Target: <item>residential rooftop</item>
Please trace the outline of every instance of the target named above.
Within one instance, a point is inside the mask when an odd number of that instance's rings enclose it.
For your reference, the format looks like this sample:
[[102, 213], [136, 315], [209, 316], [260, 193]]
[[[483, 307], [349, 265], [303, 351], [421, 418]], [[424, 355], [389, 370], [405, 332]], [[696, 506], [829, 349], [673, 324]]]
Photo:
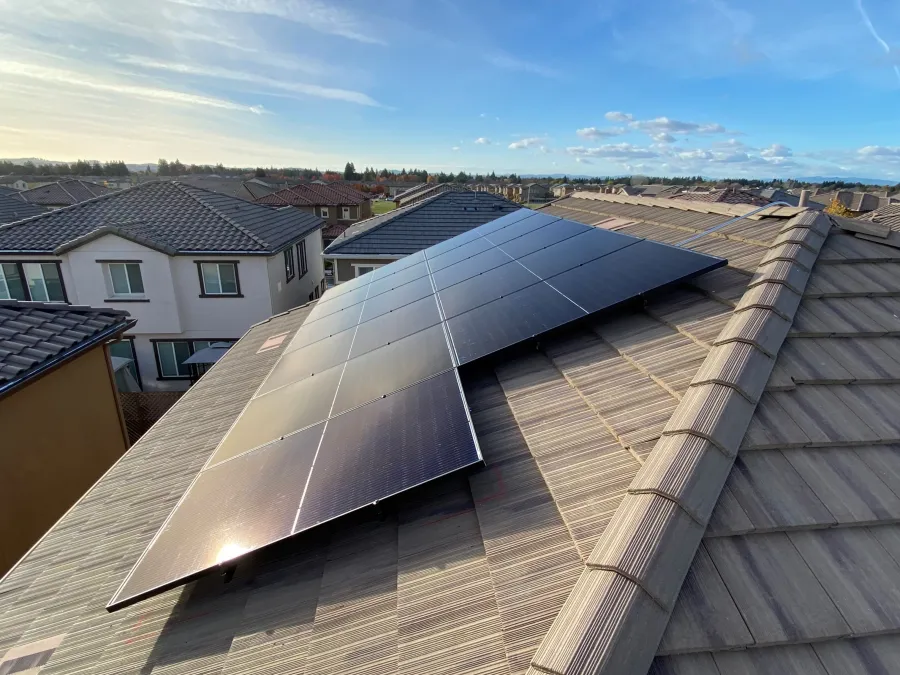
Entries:
[[24, 201], [16, 195], [14, 190], [7, 194], [0, 190], [0, 225], [12, 222], [43, 213], [48, 209], [39, 205]]
[[520, 206], [500, 196], [482, 192], [462, 191], [439, 192], [430, 198], [365, 220], [347, 229], [325, 249], [324, 256], [334, 255], [362, 257], [368, 255], [383, 256], [401, 256], [411, 254], [462, 233], [521, 208]]
[[361, 204], [370, 198], [367, 194], [362, 193], [347, 185], [336, 182], [327, 184], [321, 183], [304, 183], [288, 187], [257, 198], [257, 203], [281, 206], [347, 206]]
[[115, 338], [134, 324], [127, 312], [109, 309], [53, 303], [0, 300], [0, 394], [4, 394], [36, 378], [49, 368], [65, 362], [90, 347]]
[[[240, 563], [229, 581], [212, 575], [109, 615], [106, 603], [313, 308], [309, 304], [253, 327], [66, 515], [0, 583], [0, 653], [45, 662], [44, 673], [538, 673], [615, 675], [836, 674], [894, 672], [900, 643], [896, 581], [900, 576], [900, 409], [900, 300], [900, 252], [888, 227], [785, 206], [747, 218], [753, 207], [578, 192], [541, 209], [544, 213], [729, 258], [728, 266], [541, 340], [535, 349], [507, 355], [463, 373], [463, 386], [486, 466], [470, 473], [450, 475]], [[288, 332], [282, 346], [259, 352], [267, 338]]]
[[322, 226], [324, 222], [315, 215], [288, 208], [278, 209], [173, 181], [147, 182], [129, 189], [109, 193], [93, 199], [0, 227], [0, 252], [59, 254], [92, 239], [111, 233], [172, 255], [221, 252], [270, 255], [300, 236]]
[[67, 179], [26, 190], [19, 193], [22, 198], [34, 204], [50, 206], [67, 206], [87, 201], [110, 192], [110, 189], [102, 185], [88, 181], [77, 179]]

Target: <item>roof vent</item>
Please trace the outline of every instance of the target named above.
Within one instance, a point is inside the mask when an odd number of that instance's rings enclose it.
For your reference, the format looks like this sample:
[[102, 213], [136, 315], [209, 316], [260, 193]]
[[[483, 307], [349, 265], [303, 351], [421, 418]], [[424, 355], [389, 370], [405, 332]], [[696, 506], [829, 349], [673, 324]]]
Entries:
[[60, 646], [66, 634], [56, 636], [9, 649], [0, 661], [0, 673], [6, 674], [23, 673], [37, 673], [41, 667], [49, 661], [56, 648]]

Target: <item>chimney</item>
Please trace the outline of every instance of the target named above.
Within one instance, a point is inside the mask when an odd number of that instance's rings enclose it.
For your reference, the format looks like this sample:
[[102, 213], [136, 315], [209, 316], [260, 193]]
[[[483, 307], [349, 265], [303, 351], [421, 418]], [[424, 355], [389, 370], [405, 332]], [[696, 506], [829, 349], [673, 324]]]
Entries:
[[799, 207], [807, 207], [810, 195], [810, 190], [805, 189], [801, 191], [798, 204]]

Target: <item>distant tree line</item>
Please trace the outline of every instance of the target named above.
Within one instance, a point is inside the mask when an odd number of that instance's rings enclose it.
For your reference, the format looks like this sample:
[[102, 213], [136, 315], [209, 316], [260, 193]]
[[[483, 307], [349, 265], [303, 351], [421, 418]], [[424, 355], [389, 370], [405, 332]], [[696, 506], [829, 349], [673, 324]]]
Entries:
[[109, 161], [105, 162], [80, 160], [72, 163], [56, 163], [52, 164], [46, 163], [38, 164], [29, 160], [19, 164], [8, 161], [0, 161], [0, 175], [8, 174], [44, 176], [127, 176], [131, 173], [124, 161]]

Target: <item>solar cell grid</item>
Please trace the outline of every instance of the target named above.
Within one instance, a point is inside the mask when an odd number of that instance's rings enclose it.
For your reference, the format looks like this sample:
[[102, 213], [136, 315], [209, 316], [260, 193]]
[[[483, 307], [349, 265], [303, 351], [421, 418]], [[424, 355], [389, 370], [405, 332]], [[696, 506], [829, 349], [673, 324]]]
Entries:
[[251, 551], [481, 460], [456, 368], [663, 285], [719, 267], [723, 260], [522, 209], [329, 290], [314, 309], [107, 607], [112, 611], [234, 560]]

